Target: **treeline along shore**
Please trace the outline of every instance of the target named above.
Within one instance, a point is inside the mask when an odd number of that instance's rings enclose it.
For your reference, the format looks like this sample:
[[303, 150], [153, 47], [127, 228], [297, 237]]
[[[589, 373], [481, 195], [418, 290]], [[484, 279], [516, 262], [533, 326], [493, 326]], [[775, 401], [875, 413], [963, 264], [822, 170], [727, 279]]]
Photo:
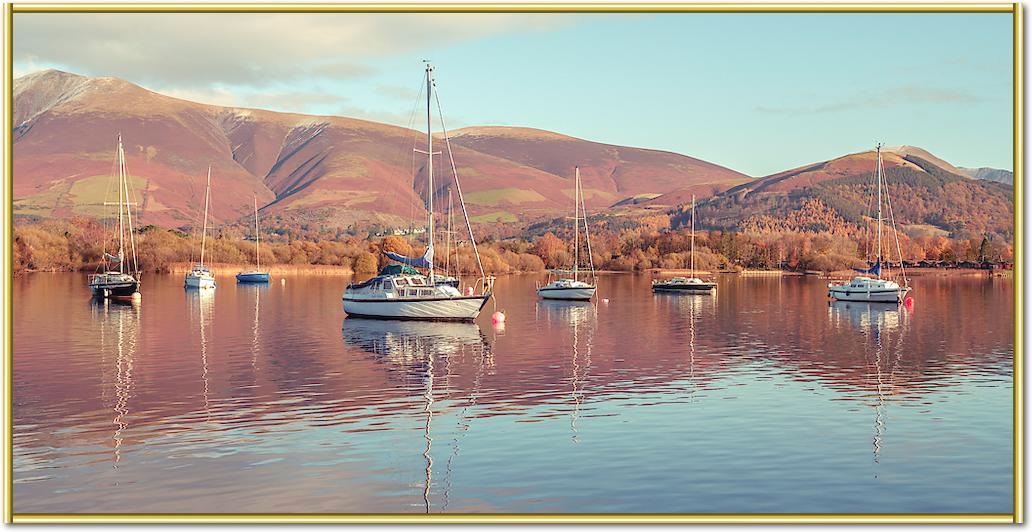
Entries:
[[[750, 232], [702, 230], [696, 232], [695, 268], [707, 271], [779, 270], [801, 272], [839, 272], [863, 266], [872, 243], [854, 232]], [[333, 229], [301, 229], [285, 231], [273, 229], [261, 235], [261, 266], [278, 274], [303, 271], [331, 274], [372, 274], [385, 264], [384, 250], [415, 256], [422, 253], [425, 245], [412, 238], [397, 235], [379, 236], [373, 232], [358, 235]], [[30, 271], [91, 271], [97, 268], [105, 251], [116, 252], [117, 244], [110, 241], [111, 230], [96, 219], [82, 217], [69, 219], [16, 219], [13, 232], [13, 267], [15, 274]], [[688, 270], [690, 232], [683, 228], [671, 228], [665, 217], [647, 217], [615, 226], [600, 220], [592, 224], [591, 257], [598, 271]], [[572, 236], [559, 229], [534, 236], [491, 236], [476, 244], [486, 272], [494, 275], [571, 267], [573, 256]], [[901, 235], [900, 248], [907, 265], [931, 268], [1008, 268], [1013, 256], [1013, 246], [997, 237], [963, 238]], [[176, 272], [199, 260], [200, 238], [182, 231], [149, 226], [136, 230], [136, 257], [142, 272]], [[254, 236], [239, 227], [229, 226], [208, 238], [205, 263], [230, 272], [255, 262]], [[479, 274], [471, 244], [461, 239], [449, 249], [439, 238], [434, 264], [454, 274]], [[892, 247], [892, 262], [897, 262], [895, 241], [882, 243]]]

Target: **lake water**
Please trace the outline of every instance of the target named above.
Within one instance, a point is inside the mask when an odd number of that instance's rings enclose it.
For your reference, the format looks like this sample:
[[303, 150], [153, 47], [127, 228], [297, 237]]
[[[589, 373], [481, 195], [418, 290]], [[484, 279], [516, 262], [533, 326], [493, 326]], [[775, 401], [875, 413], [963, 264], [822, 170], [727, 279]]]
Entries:
[[34, 274], [14, 279], [14, 509], [16, 513], [134, 512], [242, 513], [466, 512], [879, 513], [916, 512], [1008, 513], [1012, 512], [1012, 432], [1013, 282], [999, 277], [916, 277], [913, 309], [826, 301], [826, 280], [807, 277], [763, 278], [721, 276], [716, 296], [652, 295], [646, 275], [601, 276], [598, 305], [539, 301], [534, 292], [536, 276], [501, 277], [496, 284], [497, 308], [508, 316], [504, 331], [491, 326], [491, 302], [476, 325], [346, 320], [340, 304], [345, 278], [292, 275], [264, 287], [239, 286], [226, 276], [213, 294], [183, 291], [181, 276], [146, 275], [141, 304], [90, 303], [84, 274]]

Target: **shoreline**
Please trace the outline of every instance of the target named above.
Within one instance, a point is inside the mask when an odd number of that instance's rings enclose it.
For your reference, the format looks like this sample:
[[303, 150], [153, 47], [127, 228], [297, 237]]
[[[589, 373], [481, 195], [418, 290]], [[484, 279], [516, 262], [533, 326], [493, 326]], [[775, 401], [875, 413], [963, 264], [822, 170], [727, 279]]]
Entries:
[[[695, 274], [703, 276], [722, 275], [738, 275], [748, 277], [811, 276], [823, 278], [851, 278], [859, 274], [851, 270], [823, 271], [764, 270], [718, 271], [695, 270]], [[346, 276], [366, 275], [372, 276], [376, 273], [359, 274], [347, 267], [331, 265], [305, 265], [277, 264], [269, 266], [263, 266], [263, 270], [275, 276], [304, 275]], [[1013, 269], [1000, 269], [990, 270], [970, 268], [907, 268], [907, 275], [912, 277], [927, 276], [951, 277], [958, 276], [1013, 277]], [[626, 270], [598, 270], [594, 273], [601, 275], [619, 275], [684, 276], [693, 273], [688, 269], [669, 269], [654, 268], [640, 271]], [[215, 263], [206, 265], [212, 273], [218, 276], [231, 276], [254, 267], [249, 264]], [[165, 274], [184, 274], [190, 271], [194, 263], [186, 262], [171, 263], [164, 271], [143, 271], [144, 274], [160, 273]], [[94, 273], [94, 269], [68, 270], [32, 270], [26, 269], [11, 273], [12, 277], [24, 274], [37, 273]], [[491, 274], [500, 277], [514, 275], [546, 275], [547, 270], [539, 272], [514, 272]], [[458, 277], [478, 277], [475, 273]]]
[[[301, 274], [312, 275], [345, 276], [356, 274], [351, 268], [331, 265], [307, 265], [275, 264], [262, 267], [262, 271], [267, 272], [271, 275], [297, 275]], [[243, 271], [254, 269], [254, 264], [211, 263], [205, 266], [215, 275], [235, 275]], [[169, 263], [166, 273], [175, 274], [185, 274], [192, 270], [194, 263], [186, 262]]]

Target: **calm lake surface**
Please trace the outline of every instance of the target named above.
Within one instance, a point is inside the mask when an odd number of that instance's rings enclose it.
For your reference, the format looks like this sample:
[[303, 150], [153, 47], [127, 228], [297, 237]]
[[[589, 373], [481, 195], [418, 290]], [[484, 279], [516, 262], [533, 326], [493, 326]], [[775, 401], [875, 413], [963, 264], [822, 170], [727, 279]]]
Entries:
[[1012, 511], [1012, 432], [1013, 282], [999, 277], [916, 277], [913, 309], [827, 301], [825, 279], [720, 277], [717, 296], [652, 295], [646, 275], [601, 276], [598, 305], [538, 301], [534, 276], [507, 276], [496, 283], [497, 307], [509, 317], [504, 331], [491, 326], [491, 302], [476, 325], [346, 320], [340, 302], [346, 278], [290, 275], [265, 287], [239, 285], [223, 276], [215, 293], [184, 292], [181, 276], [146, 275], [141, 304], [91, 303], [84, 274], [33, 274], [14, 280], [14, 512], [278, 512], [674, 512], [678, 513], [809, 512], [929, 512], [1008, 513]]

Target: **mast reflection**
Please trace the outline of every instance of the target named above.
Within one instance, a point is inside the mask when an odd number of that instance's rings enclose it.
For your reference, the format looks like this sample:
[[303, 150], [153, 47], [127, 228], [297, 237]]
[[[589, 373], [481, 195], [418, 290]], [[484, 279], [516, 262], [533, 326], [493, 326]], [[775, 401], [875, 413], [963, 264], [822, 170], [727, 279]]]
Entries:
[[107, 299], [93, 299], [91, 303], [92, 309], [92, 316], [99, 329], [101, 337], [101, 356], [106, 365], [109, 354], [114, 354], [114, 383], [109, 382], [110, 377], [105, 378], [105, 387], [113, 386], [114, 392], [113, 410], [114, 416], [112, 423], [115, 427], [112, 438], [113, 446], [113, 467], [117, 469], [121, 460], [125, 432], [128, 428], [129, 403], [133, 388], [133, 368], [139, 337], [141, 305], [139, 301], [124, 302]]
[[[591, 356], [598, 308], [590, 302], [547, 300], [538, 300], [537, 307], [539, 313], [543, 311], [546, 319], [550, 322], [569, 326], [571, 331], [571, 390], [570, 397], [572, 404], [570, 416], [571, 442], [578, 443], [579, 432], [577, 426], [581, 408], [584, 401], [585, 387], [591, 367]], [[585, 336], [583, 344], [583, 356], [581, 355], [582, 349], [581, 335], [583, 330]]]
[[211, 421], [212, 414], [210, 402], [210, 391], [208, 357], [208, 345], [209, 335], [208, 330], [211, 326], [214, 312], [214, 290], [186, 290], [185, 292], [189, 305], [189, 310], [191, 318], [191, 322], [196, 321], [199, 332], [201, 363], [202, 397], [203, 405], [207, 423]]
[[908, 329], [909, 314], [903, 306], [893, 304], [833, 301], [829, 305], [829, 319], [836, 328], [855, 330], [860, 333], [865, 360], [869, 368], [868, 377], [874, 380], [871, 384], [873, 390], [875, 415], [872, 440], [872, 452], [874, 464], [878, 464], [885, 442], [887, 407], [892, 395], [897, 392], [896, 373], [903, 351], [903, 343]]
[[[431, 432], [434, 413], [435, 393], [435, 365], [438, 358], [444, 359], [447, 370], [450, 358], [471, 351], [481, 359], [489, 358], [489, 345], [479, 326], [474, 323], [397, 321], [349, 318], [344, 320], [343, 335], [346, 344], [360, 349], [373, 355], [376, 360], [408, 375], [417, 374], [422, 380], [422, 388], [425, 446], [422, 450], [425, 466], [422, 496], [425, 513], [432, 511], [433, 461], [432, 449], [433, 441]], [[448, 464], [450, 472], [452, 459]]]

